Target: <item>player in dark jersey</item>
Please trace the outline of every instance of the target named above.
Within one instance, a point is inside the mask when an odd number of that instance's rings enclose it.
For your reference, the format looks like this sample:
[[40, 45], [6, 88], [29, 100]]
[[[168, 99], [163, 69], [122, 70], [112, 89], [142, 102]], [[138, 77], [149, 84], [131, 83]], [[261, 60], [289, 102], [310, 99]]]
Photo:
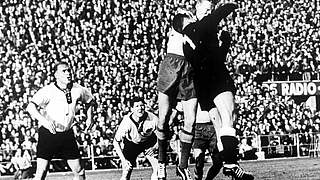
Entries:
[[[224, 63], [232, 40], [228, 32], [224, 31], [221, 34], [220, 39], [222, 42], [221, 46], [218, 37], [218, 25], [221, 20], [226, 17], [236, 9], [238, 5], [232, 4], [226, 4], [211, 12], [212, 3], [207, 0], [198, 0], [196, 7], [198, 21], [194, 23], [191, 23], [183, 29], [183, 34], [185, 34], [193, 41], [184, 45], [184, 54], [186, 58], [193, 66], [195, 70], [195, 85], [197, 92], [199, 102], [203, 110], [209, 110], [215, 105], [217, 108], [221, 117], [221, 126], [218, 131], [223, 148], [222, 157], [224, 162], [223, 169], [224, 174], [240, 180], [250, 180], [255, 178], [238, 166], [238, 140], [235, 135], [235, 130], [233, 127], [233, 123], [235, 118], [234, 113], [234, 97], [235, 89], [234, 82], [229, 73]], [[186, 22], [185, 20], [181, 20], [181, 22]]]

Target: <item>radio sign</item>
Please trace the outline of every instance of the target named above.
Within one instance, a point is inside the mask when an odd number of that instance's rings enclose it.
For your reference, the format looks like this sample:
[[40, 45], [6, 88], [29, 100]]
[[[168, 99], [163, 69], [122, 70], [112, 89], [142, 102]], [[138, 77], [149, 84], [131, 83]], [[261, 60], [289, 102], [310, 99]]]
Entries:
[[276, 94], [282, 95], [285, 96], [290, 96], [313, 95], [319, 95], [320, 93], [320, 81], [276, 81], [272, 82], [264, 82], [262, 86], [272, 91], [272, 90], [276, 92]]

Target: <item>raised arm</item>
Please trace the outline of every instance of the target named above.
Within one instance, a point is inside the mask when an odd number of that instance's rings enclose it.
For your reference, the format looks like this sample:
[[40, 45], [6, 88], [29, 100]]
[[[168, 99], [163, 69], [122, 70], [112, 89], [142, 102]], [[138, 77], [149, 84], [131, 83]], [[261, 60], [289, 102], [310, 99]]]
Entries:
[[220, 22], [221, 20], [225, 18], [236, 9], [238, 8], [238, 5], [232, 3], [228, 3], [220, 6], [216, 9], [212, 11], [210, 15], [206, 16], [209, 18], [209, 23], [213, 25], [211, 26], [217, 26]]

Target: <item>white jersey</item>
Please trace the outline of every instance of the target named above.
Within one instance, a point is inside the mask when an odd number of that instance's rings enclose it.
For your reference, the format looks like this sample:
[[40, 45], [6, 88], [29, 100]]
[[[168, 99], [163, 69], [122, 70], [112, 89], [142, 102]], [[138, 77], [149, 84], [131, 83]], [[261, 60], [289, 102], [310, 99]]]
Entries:
[[179, 33], [172, 29], [169, 34], [169, 37], [167, 45], [167, 53], [170, 53], [182, 56], [184, 56], [183, 49], [184, 38], [183, 34]]
[[156, 125], [157, 123], [158, 117], [152, 113], [148, 112], [146, 112], [147, 114], [146, 118], [140, 122], [136, 122], [132, 117], [132, 112], [127, 115], [125, 115], [119, 126], [117, 131], [115, 135], [115, 140], [117, 141], [121, 141], [125, 138], [130, 141], [137, 144], [144, 142], [153, 134], [156, 129]]
[[50, 84], [42, 88], [35, 94], [31, 100], [34, 103], [38, 106], [42, 108], [41, 114], [47, 119], [53, 121], [56, 126], [56, 131], [61, 132], [69, 130], [73, 124], [76, 111], [76, 104], [78, 100], [84, 103], [88, 103], [94, 98], [88, 89], [78, 84], [74, 83], [71, 89], [72, 104], [68, 104], [65, 93], [57, 86], [53, 83]]

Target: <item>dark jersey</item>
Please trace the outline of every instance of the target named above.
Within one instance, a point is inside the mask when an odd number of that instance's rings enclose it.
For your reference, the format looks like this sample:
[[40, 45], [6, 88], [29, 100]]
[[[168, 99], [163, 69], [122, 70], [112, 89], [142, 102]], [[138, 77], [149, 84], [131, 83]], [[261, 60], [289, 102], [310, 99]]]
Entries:
[[213, 107], [212, 101], [215, 96], [222, 92], [227, 91], [234, 91], [233, 81], [225, 65], [226, 56], [230, 46], [230, 40], [222, 41], [221, 47], [219, 44], [218, 33], [218, 25], [222, 19], [226, 17], [238, 7], [234, 4], [226, 4], [221, 6], [205, 17], [201, 20], [194, 23], [192, 23], [185, 27], [183, 33], [189, 37], [197, 48], [193, 49], [188, 43], [184, 45], [184, 53], [185, 57], [193, 66], [195, 70], [195, 80], [197, 92], [200, 104], [204, 109], [209, 109]]
[[226, 4], [221, 6], [208, 15], [199, 21], [192, 23], [188, 25], [184, 28], [183, 33], [185, 34], [192, 40], [196, 47], [194, 50], [189, 44], [185, 44], [183, 48], [184, 48], [184, 55], [191, 63], [197, 67], [203, 65], [215, 64], [220, 65], [224, 65], [226, 53], [227, 53], [230, 45], [230, 41], [228, 42], [222, 42], [222, 46], [219, 46], [218, 31], [218, 25], [222, 19], [226, 17], [238, 7], [234, 4]]

